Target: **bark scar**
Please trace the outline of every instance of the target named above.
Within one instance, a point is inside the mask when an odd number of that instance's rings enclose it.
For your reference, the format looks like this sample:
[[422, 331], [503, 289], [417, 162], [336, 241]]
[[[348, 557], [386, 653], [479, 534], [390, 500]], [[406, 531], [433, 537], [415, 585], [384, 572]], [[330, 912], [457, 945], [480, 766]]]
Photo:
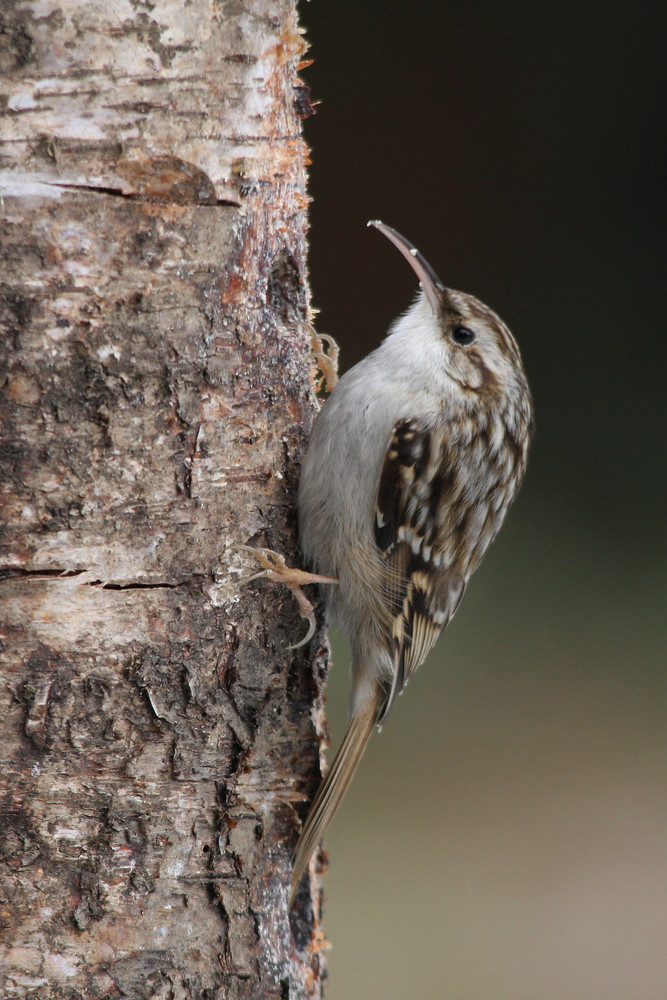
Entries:
[[148, 582], [113, 582], [105, 581], [92, 577], [90, 571], [79, 569], [64, 570], [60, 569], [49, 569], [31, 570], [23, 568], [19, 569], [12, 567], [7, 568], [0, 568], [0, 583], [23, 579], [30, 580], [51, 580], [66, 579], [71, 580], [81, 585], [86, 585], [109, 590], [145, 590], [176, 589], [188, 586], [191, 581], [185, 580], [170, 582], [164, 580]]
[[41, 684], [36, 690], [30, 702], [24, 728], [25, 733], [39, 748], [44, 748], [46, 744], [46, 720], [51, 689], [54, 681], [50, 680]]

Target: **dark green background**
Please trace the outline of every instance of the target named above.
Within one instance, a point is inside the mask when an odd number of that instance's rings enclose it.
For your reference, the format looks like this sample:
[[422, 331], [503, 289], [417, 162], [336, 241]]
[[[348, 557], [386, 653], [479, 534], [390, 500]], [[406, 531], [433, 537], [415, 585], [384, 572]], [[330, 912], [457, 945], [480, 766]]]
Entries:
[[[303, 74], [321, 106], [305, 128], [313, 152], [311, 277], [319, 329], [339, 339], [344, 370], [378, 343], [391, 320], [410, 303], [417, 283], [401, 256], [365, 222], [378, 216], [414, 240], [447, 285], [474, 293], [498, 310], [520, 341], [535, 400], [538, 434], [524, 487], [505, 527], [470, 586], [459, 613], [375, 740], [326, 842], [331, 855], [326, 930], [332, 939], [330, 1000], [437, 1000], [664, 1000], [667, 995], [667, 863], [665, 495], [667, 414], [664, 270], [664, 20], [658, 4], [318, 2], [300, 7], [315, 64]], [[339, 643], [330, 689], [333, 742], [338, 743], [345, 717], [347, 659]]]

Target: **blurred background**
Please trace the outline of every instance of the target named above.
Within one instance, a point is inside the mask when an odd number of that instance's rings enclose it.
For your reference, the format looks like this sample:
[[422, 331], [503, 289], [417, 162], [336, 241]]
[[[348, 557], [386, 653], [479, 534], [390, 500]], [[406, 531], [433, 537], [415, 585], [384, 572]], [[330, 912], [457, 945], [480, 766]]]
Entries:
[[[312, 288], [319, 329], [339, 339], [343, 371], [374, 347], [417, 290], [414, 276], [392, 245], [364, 224], [379, 217], [413, 239], [447, 285], [474, 293], [501, 313], [520, 343], [536, 403], [537, 437], [525, 485], [497, 541], [469, 587], [460, 611], [378, 735], [326, 840], [332, 863], [326, 881], [331, 1000], [665, 1000], [667, 996], [667, 787], [666, 386], [664, 160], [664, 5], [638, 2], [582, 3], [317, 1], [300, 7], [315, 63], [303, 75], [320, 107], [304, 127], [312, 151]], [[333, 744], [340, 740], [347, 711], [347, 651], [337, 639], [328, 694]]]

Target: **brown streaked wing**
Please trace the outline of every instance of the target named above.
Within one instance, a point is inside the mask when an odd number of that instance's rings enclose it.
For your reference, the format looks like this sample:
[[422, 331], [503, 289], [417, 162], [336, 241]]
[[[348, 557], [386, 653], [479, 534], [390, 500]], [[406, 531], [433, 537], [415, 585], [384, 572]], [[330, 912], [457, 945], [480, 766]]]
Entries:
[[[419, 666], [456, 609], [463, 593], [463, 581], [450, 567], [437, 568], [422, 556], [422, 542], [432, 545], [432, 538], [424, 539], [423, 532], [428, 526], [428, 516], [415, 518], [415, 511], [423, 508], [423, 495], [433, 491], [434, 483], [426, 483], [426, 476], [432, 444], [431, 432], [422, 428], [412, 419], [405, 419], [395, 424], [379, 480], [376, 509], [375, 539], [384, 556], [387, 575], [386, 594], [391, 620], [391, 641], [393, 645], [394, 675], [379, 722], [386, 716], [396, 697]], [[437, 482], [438, 502], [451, 490], [454, 481], [451, 468], [438, 464], [438, 471], [433, 478]]]
[[412, 484], [421, 481], [429, 459], [430, 449], [430, 432], [419, 427], [417, 420], [405, 419], [396, 423], [387, 449], [378, 487], [376, 507], [375, 541], [386, 556], [398, 542], [400, 527], [406, 525], [407, 504]]

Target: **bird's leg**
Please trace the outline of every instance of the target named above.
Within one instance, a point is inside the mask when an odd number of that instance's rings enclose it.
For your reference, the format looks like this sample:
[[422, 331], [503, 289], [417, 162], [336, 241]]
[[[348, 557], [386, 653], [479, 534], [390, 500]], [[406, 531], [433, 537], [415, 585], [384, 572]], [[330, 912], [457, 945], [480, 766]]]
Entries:
[[[339, 348], [334, 338], [326, 334], [318, 334], [312, 329], [311, 341], [313, 346], [313, 357], [317, 362], [322, 376], [318, 381], [318, 391], [323, 390], [330, 393], [338, 382], [338, 366]], [[326, 343], [326, 353], [323, 347]]]
[[301, 616], [309, 621], [308, 631], [302, 640], [288, 649], [296, 649], [308, 643], [315, 631], [316, 623], [313, 605], [303, 592], [302, 586], [313, 583], [338, 584], [337, 578], [311, 573], [301, 570], [288, 567], [282, 555], [268, 548], [256, 548], [244, 545], [239, 545], [234, 547], [252, 554], [257, 559], [263, 568], [259, 571], [241, 581], [241, 586], [259, 578], [267, 578], [274, 582], [286, 585], [296, 599]]
[[325, 392], [330, 393], [338, 382], [338, 366], [339, 348], [334, 338], [327, 334], [319, 334], [310, 323], [303, 323], [303, 327], [307, 330], [310, 336], [312, 350], [311, 355], [316, 362], [321, 376], [314, 379], [314, 389], [315, 393]]

